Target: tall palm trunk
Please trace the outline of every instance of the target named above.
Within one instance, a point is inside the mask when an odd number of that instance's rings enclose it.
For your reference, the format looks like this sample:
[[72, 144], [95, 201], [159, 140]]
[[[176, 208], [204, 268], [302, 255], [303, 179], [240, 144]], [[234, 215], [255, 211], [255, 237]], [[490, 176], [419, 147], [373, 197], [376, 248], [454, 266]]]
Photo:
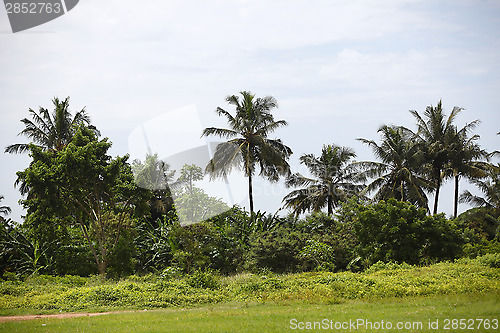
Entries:
[[253, 195], [252, 177], [251, 173], [250, 172], [248, 177], [249, 181], [249, 205], [251, 217], [253, 219], [254, 212]]
[[333, 200], [332, 195], [328, 195], [327, 199], [328, 201], [327, 205], [328, 207], [328, 214], [330, 217], [333, 213]]
[[437, 213], [439, 197], [441, 182], [441, 178], [439, 175], [437, 178], [436, 190], [434, 204], [433, 215], [436, 215]]
[[455, 180], [455, 185], [454, 202], [454, 218], [458, 217], [457, 216], [458, 207], [459, 193], [459, 180], [460, 176], [458, 174], [454, 176]]

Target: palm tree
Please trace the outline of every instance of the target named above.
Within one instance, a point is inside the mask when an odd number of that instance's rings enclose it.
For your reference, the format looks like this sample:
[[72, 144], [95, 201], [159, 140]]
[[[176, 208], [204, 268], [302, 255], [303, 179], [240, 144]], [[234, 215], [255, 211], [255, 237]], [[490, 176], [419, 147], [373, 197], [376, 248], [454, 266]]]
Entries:
[[151, 219], [153, 224], [157, 223], [156, 220], [167, 214], [170, 211], [174, 210], [174, 201], [172, 195], [172, 191], [177, 187], [178, 182], [174, 182], [175, 170], [170, 170], [170, 165], [161, 160], [157, 154], [151, 155], [147, 154], [144, 162], [137, 159], [132, 162], [132, 169], [135, 181], [139, 187], [151, 190], [151, 196], [148, 200], [148, 205], [150, 208]]
[[428, 106], [423, 114], [426, 119], [421, 117], [417, 111], [411, 109], [410, 113], [415, 117], [418, 130], [417, 137], [421, 144], [421, 148], [425, 153], [425, 158], [426, 162], [429, 166], [429, 174], [434, 183], [435, 195], [433, 214], [437, 214], [439, 195], [443, 177], [443, 172], [446, 165], [449, 161], [450, 153], [449, 141], [453, 136], [454, 127], [453, 122], [455, 118], [464, 108], [454, 107], [451, 113], [447, 119], [442, 108], [442, 101], [440, 100], [436, 107]]
[[498, 166], [490, 165], [486, 171], [488, 176], [484, 179], [471, 179], [471, 183], [477, 186], [484, 195], [483, 197], [474, 195], [466, 189], [460, 196], [460, 203], [467, 203], [477, 207], [485, 207], [493, 211], [495, 216], [496, 217], [500, 216], [500, 164], [496, 165]]
[[[69, 110], [69, 97], [62, 101], [57, 98], [53, 98], [54, 109], [51, 115], [46, 108], [40, 107], [38, 113], [30, 108], [29, 111], [33, 121], [25, 118], [20, 121], [25, 124], [25, 129], [20, 132], [19, 135], [24, 135], [31, 139], [32, 143], [40, 147], [44, 150], [62, 150], [71, 140], [78, 126], [83, 125], [87, 126], [94, 134], [99, 135], [99, 131], [94, 126], [90, 125], [90, 118], [84, 109], [77, 112], [73, 118]], [[14, 144], [10, 145], [5, 148], [5, 153], [24, 153], [29, 150], [29, 144], [21, 143], [23, 144]]]
[[322, 149], [321, 157], [317, 157], [313, 154], [305, 154], [300, 157], [300, 162], [306, 166], [311, 174], [315, 178], [309, 178], [297, 173], [290, 176], [286, 181], [287, 187], [296, 187], [300, 186], [305, 188], [294, 190], [283, 198], [284, 207], [293, 209], [294, 213], [298, 215], [306, 211], [319, 211], [326, 206], [328, 211], [328, 215], [332, 214], [334, 208], [338, 206], [339, 202], [343, 202], [358, 193], [360, 189], [360, 185], [353, 184], [360, 180], [356, 167], [352, 160], [356, 155], [354, 151], [350, 148], [333, 145], [325, 145]]
[[[6, 216], [11, 213], [11, 208], [7, 206], [0, 206], [0, 217], [0, 221], [4, 221], [4, 217], [2, 215]], [[0, 195], [0, 202], [3, 201], [4, 197], [3, 195]]]
[[454, 185], [455, 189], [454, 198], [454, 215], [455, 219], [457, 216], [459, 197], [459, 182], [461, 177], [466, 177], [470, 179], [475, 179], [485, 177], [486, 162], [477, 161], [488, 157], [488, 153], [479, 146], [476, 142], [479, 138], [479, 135], [474, 135], [469, 138], [467, 134], [481, 122], [479, 120], [475, 120], [458, 131], [455, 127], [452, 132], [452, 136], [449, 149], [450, 149], [449, 163], [447, 167], [446, 174], [454, 178]]
[[254, 208], [253, 199], [252, 178], [256, 171], [256, 165], [260, 167], [260, 175], [271, 181], [277, 181], [280, 176], [287, 176], [290, 172], [288, 160], [293, 151], [278, 139], [268, 139], [269, 134], [278, 128], [288, 125], [285, 120], [274, 120], [271, 110], [277, 107], [277, 102], [273, 97], [255, 98], [255, 95], [247, 91], [243, 91], [241, 100], [238, 96], [233, 95], [226, 98], [227, 102], [235, 107], [236, 111], [235, 116], [218, 106], [216, 113], [227, 118], [229, 128], [219, 128], [211, 127], [203, 129], [202, 136], [213, 135], [230, 140], [217, 145], [214, 155], [206, 167], [206, 172], [210, 174], [211, 179], [219, 177], [225, 177], [235, 168], [241, 168], [248, 180], [250, 213], [253, 217]]
[[402, 127], [382, 125], [378, 131], [382, 136], [382, 141], [380, 145], [374, 141], [361, 138], [357, 139], [371, 147], [375, 155], [382, 162], [359, 162], [360, 166], [365, 169], [364, 176], [368, 178], [375, 178], [361, 193], [368, 193], [377, 191], [374, 197], [377, 200], [385, 200], [390, 198], [394, 198], [401, 201], [407, 201], [419, 207], [425, 207], [428, 211], [428, 201], [425, 191], [433, 188], [432, 183], [425, 179], [419, 169], [423, 156], [418, 146], [413, 139], [412, 132]]

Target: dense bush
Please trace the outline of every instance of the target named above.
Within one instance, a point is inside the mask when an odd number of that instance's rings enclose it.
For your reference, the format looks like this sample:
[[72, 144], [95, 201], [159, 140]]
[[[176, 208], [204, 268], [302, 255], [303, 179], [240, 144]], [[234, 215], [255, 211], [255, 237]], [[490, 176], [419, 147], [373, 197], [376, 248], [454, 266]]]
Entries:
[[[283, 273], [327, 270], [332, 271], [361, 271], [379, 262], [384, 263], [419, 265], [465, 256], [471, 258], [488, 254], [500, 253], [500, 244], [495, 237], [495, 223], [478, 209], [463, 215], [455, 220], [446, 220], [443, 215], [428, 216], [425, 210], [416, 208], [408, 203], [390, 200], [372, 204], [353, 199], [341, 206], [333, 217], [323, 213], [315, 213], [299, 219], [293, 216], [280, 217], [258, 212], [251, 219], [247, 212], [237, 206], [204, 222], [188, 225], [180, 225], [173, 211], [154, 222], [149, 220], [137, 221], [134, 227], [124, 232], [109, 262], [108, 277], [118, 279], [134, 274], [160, 273], [165, 277], [175, 277], [200, 271], [212, 270], [224, 275], [229, 275], [245, 271]], [[0, 244], [2, 248], [0, 263], [5, 279], [11, 279], [9, 272], [17, 274], [21, 278], [34, 274], [75, 275], [88, 276], [96, 273], [95, 264], [87, 247], [81, 240], [80, 230], [69, 227], [65, 228], [64, 235], [48, 244], [34, 241], [33, 236], [20, 226], [4, 225], [1, 234]]]
[[268, 269], [278, 273], [303, 271], [308, 260], [300, 257], [300, 253], [305, 246], [308, 239], [308, 235], [302, 232], [293, 229], [289, 227], [282, 227], [274, 230], [255, 233], [251, 236], [249, 244], [250, 248], [247, 257], [246, 268], [252, 271], [257, 271], [263, 269]]
[[473, 208], [463, 213], [456, 218], [456, 223], [463, 235], [465, 242], [463, 249], [463, 256], [473, 258], [491, 253], [500, 253], [500, 223], [498, 219], [493, 216], [492, 212], [484, 208]]
[[347, 211], [354, 222], [353, 227], [358, 240], [357, 253], [365, 260], [366, 264], [370, 265], [378, 261], [388, 262], [393, 261], [400, 263], [417, 264], [453, 259], [457, 257], [460, 252], [463, 241], [459, 231], [441, 214], [432, 216], [428, 216], [425, 209], [420, 209], [408, 203], [391, 199], [370, 205], [351, 202]]
[[139, 222], [135, 230], [134, 246], [135, 248], [135, 271], [139, 273], [155, 272], [162, 271], [171, 264], [172, 256], [172, 235], [171, 231], [175, 223], [177, 223], [177, 218], [171, 211], [169, 213], [154, 221], [147, 220]]
[[352, 221], [331, 216], [324, 213], [315, 213], [305, 217], [305, 218], [297, 223], [297, 227], [307, 234], [308, 239], [313, 239], [326, 245], [332, 249], [334, 257], [329, 260], [334, 266], [336, 271], [346, 270], [351, 262], [356, 258], [355, 247], [357, 243], [357, 238], [354, 232]]
[[488, 241], [496, 240], [500, 241], [500, 222], [493, 212], [483, 207], [481, 208], [473, 208], [459, 215], [456, 220], [458, 225], [462, 228], [471, 230], [473, 234], [477, 235], [479, 237], [483, 238]]
[[44, 311], [52, 312], [69, 311], [97, 311], [128, 308], [135, 309], [170, 307], [192, 307], [201, 305], [235, 301], [252, 302], [278, 302], [297, 301], [301, 302], [329, 304], [342, 302], [346, 299], [381, 299], [385, 298], [474, 293], [500, 295], [500, 269], [492, 267], [498, 263], [498, 255], [495, 259], [491, 256], [474, 259], [465, 259], [452, 263], [441, 263], [424, 267], [412, 267], [406, 264], [384, 263], [377, 263], [367, 272], [362, 273], [342, 272], [312, 272], [284, 275], [247, 273], [226, 277], [222, 277], [211, 271], [197, 271], [190, 275], [178, 278], [162, 278], [157, 275], [133, 276], [117, 281], [105, 280], [95, 276], [88, 278], [65, 276], [67, 277], [39, 276], [30, 278], [25, 281], [0, 281], [0, 314], [8, 313], [12, 309], [33, 309], [37, 312]]

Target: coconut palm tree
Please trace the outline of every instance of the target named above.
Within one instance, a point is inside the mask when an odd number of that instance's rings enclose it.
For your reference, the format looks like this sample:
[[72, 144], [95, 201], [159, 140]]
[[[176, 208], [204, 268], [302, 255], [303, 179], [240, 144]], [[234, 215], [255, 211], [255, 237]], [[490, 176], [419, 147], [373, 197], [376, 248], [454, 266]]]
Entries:
[[488, 164], [485, 162], [481, 162], [480, 160], [488, 157], [488, 153], [480, 147], [480, 145], [476, 142], [479, 138], [479, 135], [468, 136], [468, 133], [477, 126], [481, 121], [476, 120], [466, 125], [462, 129], [458, 130], [454, 128], [449, 146], [449, 163], [446, 168], [445, 173], [446, 174], [454, 179], [454, 215], [455, 219], [457, 216], [459, 197], [459, 182], [461, 177], [466, 177], [470, 179], [475, 179], [484, 177], [486, 174], [485, 170]]
[[300, 157], [300, 162], [308, 168], [313, 178], [309, 178], [304, 176], [297, 172], [286, 179], [286, 187], [305, 187], [293, 191], [283, 198], [285, 208], [291, 208], [295, 214], [298, 215], [306, 211], [319, 211], [326, 206], [329, 216], [338, 205], [338, 204], [359, 193], [361, 186], [354, 184], [360, 180], [358, 171], [352, 159], [356, 156], [355, 152], [350, 148], [333, 145], [323, 145], [321, 156], [317, 157], [313, 154], [305, 154]]
[[435, 194], [434, 203], [433, 214], [437, 214], [439, 195], [444, 174], [443, 173], [446, 165], [449, 161], [450, 155], [450, 150], [449, 141], [453, 136], [454, 128], [453, 123], [456, 117], [464, 108], [458, 107], [454, 107], [452, 111], [447, 119], [442, 107], [442, 101], [440, 100], [436, 107], [428, 106], [425, 111], [423, 117], [414, 109], [409, 112], [415, 117], [418, 130], [417, 137], [425, 154], [426, 163], [429, 167], [429, 174], [434, 183]]
[[281, 140], [268, 138], [269, 134], [279, 128], [288, 125], [285, 120], [274, 120], [271, 110], [277, 107], [277, 101], [272, 97], [256, 98], [251, 92], [243, 91], [241, 97], [233, 95], [227, 97], [226, 101], [236, 109], [235, 115], [219, 107], [216, 109], [216, 113], [227, 118], [229, 128], [219, 128], [211, 127], [203, 129], [202, 136], [209, 136], [213, 135], [229, 140], [218, 144], [212, 158], [206, 167], [206, 171], [212, 179], [219, 177], [225, 177], [235, 168], [240, 168], [248, 179], [248, 184], [250, 212], [253, 216], [254, 211], [252, 181], [258, 165], [260, 169], [259, 175], [271, 181], [277, 181], [280, 176], [287, 176], [290, 172], [288, 161], [292, 151], [289, 147], [283, 144]]
[[[20, 121], [26, 126], [19, 134], [27, 137], [33, 141], [31, 143], [40, 147], [44, 150], [62, 150], [71, 140], [78, 126], [83, 125], [87, 126], [94, 134], [99, 135], [98, 131], [94, 126], [90, 125], [90, 118], [84, 109], [76, 112], [73, 118], [69, 110], [69, 96], [61, 102], [57, 97], [52, 100], [54, 107], [52, 114], [46, 109], [40, 106], [38, 113], [30, 108], [29, 111], [33, 120], [25, 118]], [[30, 143], [11, 144], [5, 148], [5, 153], [24, 153], [28, 151]]]
[[467, 203], [477, 207], [485, 207], [493, 211], [495, 217], [500, 217], [500, 164], [496, 165], [490, 164], [487, 170], [487, 176], [483, 179], [471, 179], [470, 182], [477, 186], [484, 196], [474, 195], [466, 189], [460, 196], [460, 203]]
[[361, 138], [357, 139], [372, 148], [373, 152], [380, 162], [359, 162], [359, 165], [365, 170], [363, 174], [366, 178], [375, 178], [362, 192], [362, 194], [377, 191], [374, 197], [375, 200], [385, 200], [390, 198], [394, 198], [401, 201], [407, 201], [419, 207], [423, 207], [428, 209], [428, 201], [425, 191], [431, 190], [433, 187], [432, 183], [425, 178], [419, 168], [423, 159], [423, 155], [419, 147], [413, 139], [414, 136], [412, 132], [402, 127], [382, 125], [378, 131], [382, 136], [382, 140], [380, 145], [374, 141]]
[[134, 160], [132, 163], [132, 171], [134, 175], [134, 180], [139, 187], [151, 190], [151, 196], [148, 200], [147, 203], [150, 208], [150, 216], [152, 223], [156, 226], [157, 220], [168, 213], [170, 211], [174, 210], [174, 201], [172, 196], [172, 192], [180, 184], [174, 180], [176, 170], [170, 170], [170, 165], [167, 163], [161, 160], [157, 154], [151, 155], [147, 154], [144, 162], [138, 159]]

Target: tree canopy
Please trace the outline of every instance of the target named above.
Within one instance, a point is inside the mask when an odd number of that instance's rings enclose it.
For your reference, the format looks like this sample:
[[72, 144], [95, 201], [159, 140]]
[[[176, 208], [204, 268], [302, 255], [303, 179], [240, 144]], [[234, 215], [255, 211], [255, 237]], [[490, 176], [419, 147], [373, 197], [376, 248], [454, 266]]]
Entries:
[[306, 187], [304, 188], [295, 190], [290, 193], [283, 199], [285, 207], [291, 208], [296, 215], [308, 211], [312, 211], [317, 212], [326, 207], [330, 216], [333, 212], [333, 209], [350, 197], [358, 194], [361, 188], [358, 182], [362, 180], [353, 159], [356, 155], [351, 148], [334, 145], [323, 145], [321, 156], [317, 157], [313, 154], [305, 154], [300, 157], [300, 162], [307, 167], [313, 178], [306, 177], [299, 173], [296, 173], [287, 178], [286, 183], [287, 187]]
[[218, 144], [213, 157], [206, 167], [206, 172], [213, 178], [226, 176], [235, 168], [240, 168], [248, 179], [249, 185], [248, 189], [249, 195], [250, 212], [254, 213], [252, 178], [255, 174], [257, 165], [260, 169], [259, 175], [271, 181], [277, 181], [280, 176], [286, 176], [290, 174], [290, 168], [288, 160], [293, 151], [279, 139], [270, 139], [269, 135], [277, 129], [288, 124], [285, 120], [275, 121], [271, 111], [278, 106], [276, 99], [270, 96], [257, 98], [251, 92], [243, 91], [241, 97], [233, 95], [227, 97], [226, 101], [236, 109], [235, 115], [219, 107], [216, 109], [217, 115], [226, 117], [230, 128], [219, 128], [211, 127], [203, 129], [202, 136], [209, 136], [213, 135], [230, 140]]
[[[133, 223], [134, 212], [141, 209], [148, 194], [135, 185], [130, 166], [127, 162], [129, 156], [113, 158], [106, 154], [111, 145], [106, 139], [98, 140], [93, 133], [82, 125], [76, 132], [72, 140], [60, 151], [45, 151], [40, 147], [31, 144], [30, 149], [33, 160], [27, 169], [18, 173], [19, 178], [23, 180], [28, 190], [28, 199], [23, 202], [28, 209], [28, 221], [43, 221], [48, 214], [50, 218], [56, 217], [65, 225], [78, 225], [98, 267], [99, 272], [104, 275], [112, 253], [119, 241], [121, 233]], [[47, 202], [51, 203], [51, 210], [46, 210]]]
[[24, 153], [29, 151], [30, 144], [34, 144], [43, 150], [61, 150], [71, 141], [73, 136], [80, 125], [84, 125], [95, 134], [98, 135], [99, 131], [91, 124], [89, 116], [84, 108], [78, 112], [72, 117], [69, 107], [69, 97], [61, 101], [56, 96], [52, 101], [54, 108], [52, 114], [46, 108], [40, 107], [38, 113], [34, 110], [30, 108], [29, 110], [32, 120], [24, 117], [21, 121], [26, 127], [18, 134], [28, 137], [32, 143], [22, 143], [9, 145], [5, 149], [5, 153]]

